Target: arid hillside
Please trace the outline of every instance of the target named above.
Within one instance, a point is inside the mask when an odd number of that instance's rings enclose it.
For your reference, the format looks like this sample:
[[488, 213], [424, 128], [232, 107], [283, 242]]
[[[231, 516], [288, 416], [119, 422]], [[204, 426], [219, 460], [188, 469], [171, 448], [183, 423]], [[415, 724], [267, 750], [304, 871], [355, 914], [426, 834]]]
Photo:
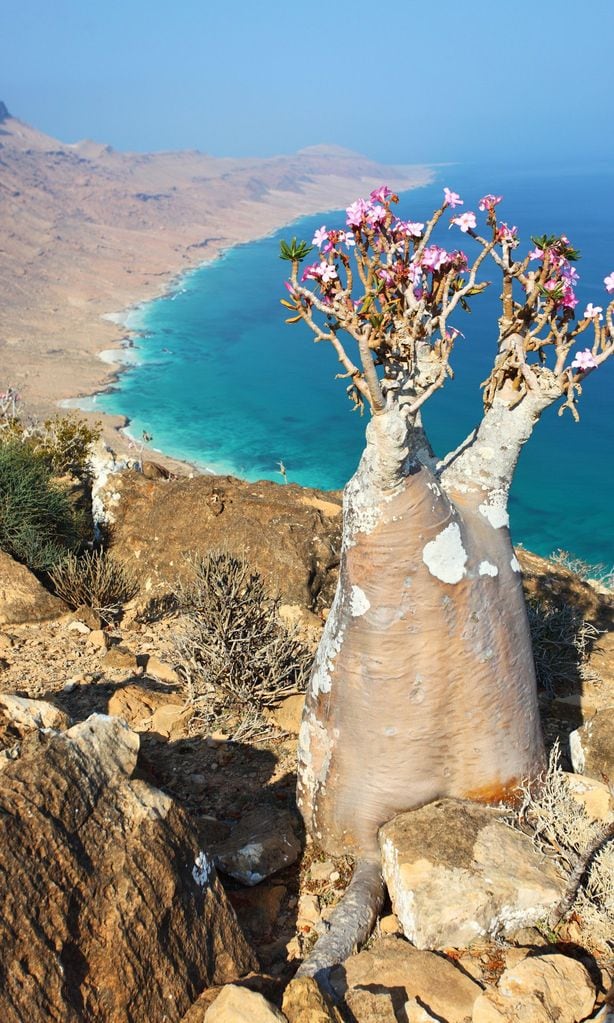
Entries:
[[104, 317], [162, 292], [172, 275], [215, 256], [225, 246], [259, 237], [300, 215], [342, 205], [385, 180], [400, 191], [429, 181], [430, 171], [423, 167], [382, 167], [350, 151], [332, 147], [312, 147], [292, 155], [261, 159], [220, 159], [195, 151], [143, 154], [114, 152], [110, 147], [87, 140], [68, 145], [41, 133], [12, 116], [0, 102], [0, 390], [11, 384], [20, 390], [33, 413], [48, 412], [56, 400], [90, 392], [107, 383], [112, 371], [93, 355], [118, 341], [121, 329]]

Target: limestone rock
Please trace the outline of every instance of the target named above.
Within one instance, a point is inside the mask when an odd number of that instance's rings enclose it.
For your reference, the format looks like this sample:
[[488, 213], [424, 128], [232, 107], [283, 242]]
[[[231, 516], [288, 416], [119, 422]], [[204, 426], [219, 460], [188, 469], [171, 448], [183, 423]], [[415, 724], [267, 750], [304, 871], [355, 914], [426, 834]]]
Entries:
[[465, 947], [478, 937], [510, 934], [522, 927], [530, 926], [545, 915], [561, 898], [565, 884], [551, 863], [537, 852], [527, 837], [505, 826], [497, 809], [452, 799], [435, 802], [415, 811], [400, 815], [380, 829], [383, 869], [393, 908], [407, 938], [419, 948]]
[[46, 738], [45, 733], [52, 729], [59, 730], [67, 729], [70, 724], [69, 718], [63, 711], [46, 701], [29, 699], [9, 694], [0, 694], [0, 772], [22, 755], [31, 746], [35, 748], [45, 745]]
[[253, 886], [296, 861], [301, 851], [301, 845], [296, 833], [295, 819], [288, 811], [258, 808], [244, 815], [226, 840], [211, 849], [216, 866], [223, 872], [249, 886]]
[[341, 1023], [341, 1016], [320, 989], [315, 979], [311, 977], [297, 977], [292, 980], [285, 990], [283, 999], [282, 1008], [284, 1014], [289, 1023]]
[[281, 595], [285, 602], [311, 607], [321, 604], [330, 605], [335, 588], [341, 518], [341, 496], [263, 481], [251, 483], [227, 477], [202, 476], [170, 480], [163, 486], [147, 480], [137, 473], [127, 472], [113, 476], [110, 485], [120, 498], [114, 508], [113, 544], [116, 555], [128, 563], [138, 578], [144, 599], [160, 598], [175, 591], [176, 580], [189, 574], [184, 553], [192, 551], [202, 554], [222, 548], [243, 557], [262, 575], [270, 590]]
[[0, 625], [11, 625], [29, 622], [40, 622], [60, 617], [66, 612], [66, 605], [60, 600], [47, 591], [29, 569], [15, 561], [0, 549]]
[[614, 786], [614, 705], [602, 709], [580, 728], [570, 734], [569, 741], [572, 764], [575, 772], [594, 778], [610, 786]]
[[91, 631], [87, 639], [87, 645], [105, 652], [108, 644], [108, 638], [106, 633], [102, 629], [98, 628]]
[[61, 730], [67, 728], [70, 722], [66, 713], [47, 701], [29, 699], [10, 694], [0, 694], [0, 715], [20, 730], [26, 730], [46, 728]]
[[137, 668], [137, 663], [135, 655], [127, 648], [120, 644], [111, 646], [104, 655], [102, 659], [102, 664], [107, 668], [130, 672], [135, 672]]
[[129, 683], [118, 688], [110, 698], [107, 707], [107, 714], [121, 718], [138, 732], [155, 731], [168, 736], [184, 722], [183, 716], [185, 703], [179, 694], [154, 688], [145, 684]]
[[286, 1023], [284, 1016], [260, 994], [247, 988], [229, 984], [224, 988], [206, 1012], [204, 1017], [205, 1023]]
[[376, 940], [369, 948], [351, 957], [331, 974], [331, 980], [338, 995], [346, 997], [350, 989], [366, 988], [378, 992], [389, 993], [398, 1019], [402, 1020], [405, 1002], [417, 997], [429, 1013], [450, 1023], [467, 1023], [471, 1018], [474, 1002], [481, 992], [481, 987], [465, 975], [443, 956], [419, 950], [401, 938], [389, 937]]
[[570, 792], [573, 797], [584, 809], [588, 817], [592, 820], [606, 823], [614, 819], [614, 800], [608, 787], [602, 782], [594, 778], [579, 774], [565, 773], [565, 778]]
[[395, 1012], [391, 996], [388, 992], [376, 991], [360, 987], [349, 989], [345, 998], [345, 1003], [351, 1014], [351, 1018], [358, 1023], [398, 1023], [399, 1018]]
[[439, 1019], [428, 1012], [419, 1002], [416, 998], [411, 998], [405, 1003], [404, 1010], [406, 1023], [440, 1023]]
[[147, 674], [161, 681], [173, 684], [179, 684], [179, 677], [174, 669], [169, 665], [165, 663], [155, 656], [149, 656], [146, 661], [145, 670]]
[[595, 1000], [595, 987], [585, 967], [577, 961], [558, 954], [527, 958], [511, 969], [506, 969], [500, 978], [496, 989], [484, 992], [477, 1000], [474, 1008], [473, 1023], [569, 1023], [575, 1023], [586, 1018], [592, 1010]]
[[185, 815], [164, 793], [132, 777], [139, 747], [139, 737], [117, 718], [95, 715], [64, 733], [48, 735], [41, 751], [27, 751], [0, 774], [0, 872], [5, 880], [0, 928], [0, 1008], [5, 1023], [95, 1023], [140, 1023], [144, 1020], [178, 1020], [204, 987], [232, 980], [255, 964], [211, 863], [202, 853]]

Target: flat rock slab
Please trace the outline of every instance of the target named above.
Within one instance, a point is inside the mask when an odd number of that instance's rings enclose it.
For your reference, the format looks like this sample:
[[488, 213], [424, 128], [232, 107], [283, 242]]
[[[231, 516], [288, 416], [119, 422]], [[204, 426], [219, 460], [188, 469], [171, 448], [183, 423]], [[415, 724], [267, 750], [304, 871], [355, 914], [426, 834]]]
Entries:
[[[351, 992], [366, 990], [376, 994], [387, 995], [399, 1020], [404, 1020], [406, 1003], [417, 997], [425, 1009], [437, 1019], [444, 1019], [449, 1023], [466, 1023], [471, 1020], [473, 1006], [482, 989], [445, 957], [417, 949], [402, 938], [390, 937], [376, 940], [369, 948], [347, 959], [343, 965], [332, 970], [331, 981], [337, 996], [343, 997], [357, 1017], [361, 999]], [[362, 1003], [362, 1009], [365, 1014], [369, 1007]]]
[[550, 862], [537, 852], [528, 838], [505, 825], [500, 812], [487, 806], [457, 800], [440, 800], [415, 811], [400, 815], [380, 829], [383, 871], [394, 911], [407, 938], [420, 949], [443, 949], [449, 947], [465, 947], [477, 938], [512, 934], [521, 927], [532, 926], [557, 904], [564, 890], [564, 883]]
[[288, 811], [264, 808], [258, 808], [243, 816], [226, 840], [210, 848], [215, 863], [219, 870], [248, 886], [253, 886], [298, 860], [301, 850], [301, 844], [296, 832], [297, 821]]
[[232, 981], [256, 964], [209, 859], [202, 852], [185, 814], [161, 791], [134, 777], [140, 738], [118, 718], [96, 715], [62, 733], [45, 733], [45, 744], [8, 764], [0, 775], [0, 873], [3, 878], [3, 905], [0, 920], [0, 1010], [4, 1023], [136, 1023], [164, 1019], [175, 1023], [206, 986]]
[[12, 559], [8, 554], [0, 550], [0, 625], [12, 625], [33, 622], [40, 622], [60, 617], [67, 611], [66, 605], [59, 599], [47, 591], [29, 569]]

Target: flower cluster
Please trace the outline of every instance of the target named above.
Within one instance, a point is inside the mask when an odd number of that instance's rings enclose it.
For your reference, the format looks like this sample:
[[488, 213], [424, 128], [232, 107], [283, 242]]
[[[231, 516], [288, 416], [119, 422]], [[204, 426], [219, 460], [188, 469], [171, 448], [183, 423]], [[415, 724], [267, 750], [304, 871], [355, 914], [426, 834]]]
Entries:
[[576, 353], [574, 360], [571, 363], [571, 368], [583, 371], [597, 367], [598, 363], [591, 350], [587, 348], [582, 351]]
[[567, 237], [563, 235], [557, 239], [545, 239], [541, 246], [537, 245], [527, 256], [530, 261], [539, 260], [542, 264], [542, 268], [546, 274], [546, 279], [543, 284], [543, 290], [557, 309], [573, 311], [578, 303], [577, 297], [574, 289], [579, 279], [579, 275], [571, 263], [571, 258], [577, 258], [577, 254], [573, 250]]
[[[473, 239], [481, 248], [472, 266], [462, 249], [447, 250], [433, 240], [434, 229], [446, 211], [466, 206], [460, 194], [445, 186], [441, 204], [427, 223], [398, 217], [391, 206], [400, 200], [386, 184], [347, 206], [345, 226], [329, 229], [324, 223], [313, 232], [312, 247], [295, 239], [281, 245], [281, 257], [293, 263], [292, 278], [285, 283], [291, 301], [281, 300], [292, 313], [289, 324], [305, 319], [315, 332], [334, 339], [341, 324], [353, 337], [366, 326], [371, 333], [370, 348], [384, 353], [404, 320], [401, 337], [414, 331], [417, 339], [429, 338], [446, 360], [459, 331], [446, 321], [458, 306], [468, 311], [468, 299], [489, 285], [475, 277], [485, 255], [491, 252], [494, 262], [503, 271], [505, 317], [516, 317], [521, 333], [529, 319], [542, 323], [534, 337], [540, 354], [546, 344], [563, 344], [561, 337], [574, 338], [592, 322], [596, 333], [595, 345], [576, 352], [568, 368], [582, 374], [601, 365], [604, 307], [588, 303], [578, 328], [568, 327], [578, 303], [575, 289], [580, 277], [572, 264], [580, 257], [565, 235], [533, 238], [534, 247], [523, 260], [512, 260], [512, 252], [519, 244], [517, 227], [497, 218], [497, 208], [504, 197], [489, 192], [477, 204], [490, 229], [490, 240], [480, 237], [477, 214], [470, 210], [454, 212], [448, 224]], [[495, 373], [484, 388], [487, 407], [500, 383]], [[298, 265], [313, 248], [317, 248], [317, 261], [304, 267], [299, 284]], [[358, 388], [364, 397], [366, 384], [356, 385], [355, 367], [347, 359], [344, 364], [353, 381], [349, 390]], [[512, 288], [514, 278], [525, 288], [526, 302], [516, 302]], [[614, 294], [614, 271], [603, 279], [607, 293]], [[314, 318], [317, 311], [326, 315], [327, 322], [321, 329]], [[569, 387], [579, 386], [578, 377], [569, 373]], [[357, 285], [362, 284], [365, 294], [355, 295]], [[314, 291], [304, 287], [307, 281], [316, 283]]]

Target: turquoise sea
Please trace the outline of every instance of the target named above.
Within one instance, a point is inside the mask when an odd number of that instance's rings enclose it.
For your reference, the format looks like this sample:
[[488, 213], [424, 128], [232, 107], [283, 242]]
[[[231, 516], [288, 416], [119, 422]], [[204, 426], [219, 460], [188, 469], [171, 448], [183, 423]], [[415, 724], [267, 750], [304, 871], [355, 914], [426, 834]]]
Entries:
[[[314, 344], [306, 326], [286, 326], [280, 300], [287, 266], [278, 259], [279, 239], [296, 234], [310, 241], [315, 227], [343, 224], [344, 213], [329, 213], [303, 219], [273, 236], [228, 250], [219, 259], [182, 277], [165, 297], [132, 309], [126, 321], [133, 337], [136, 362], [125, 369], [115, 388], [95, 398], [95, 408], [129, 417], [131, 435], [139, 438], [143, 429], [153, 435], [153, 447], [212, 470], [251, 479], [281, 479], [278, 463], [283, 460], [289, 481], [322, 488], [339, 489], [353, 472], [362, 448], [365, 420], [351, 410], [333, 353], [323, 344]], [[546, 414], [523, 453], [512, 492], [511, 518], [514, 540], [543, 555], [560, 547], [592, 563], [614, 564], [612, 513], [614, 493], [612, 400], [614, 393], [614, 360], [591, 375], [580, 402], [581, 423], [575, 424], [568, 413], [559, 419], [555, 409]], [[478, 198], [487, 191], [505, 195], [499, 214], [511, 224], [517, 224], [529, 248], [529, 233], [565, 233], [582, 252], [579, 312], [587, 301], [606, 305], [602, 279], [614, 269], [614, 173], [606, 167], [518, 170], [453, 166], [437, 172], [435, 184], [402, 195], [400, 215], [422, 221], [440, 202], [443, 184], [461, 192], [466, 209], [477, 211]], [[493, 357], [499, 289], [492, 270], [493, 287], [474, 301], [472, 316], [461, 313], [454, 323], [466, 337], [457, 341], [453, 379], [428, 405], [424, 415], [434, 448], [441, 454], [460, 443], [481, 415], [480, 382], [486, 377]], [[443, 246], [471, 248], [471, 240], [443, 229], [438, 240]]]

